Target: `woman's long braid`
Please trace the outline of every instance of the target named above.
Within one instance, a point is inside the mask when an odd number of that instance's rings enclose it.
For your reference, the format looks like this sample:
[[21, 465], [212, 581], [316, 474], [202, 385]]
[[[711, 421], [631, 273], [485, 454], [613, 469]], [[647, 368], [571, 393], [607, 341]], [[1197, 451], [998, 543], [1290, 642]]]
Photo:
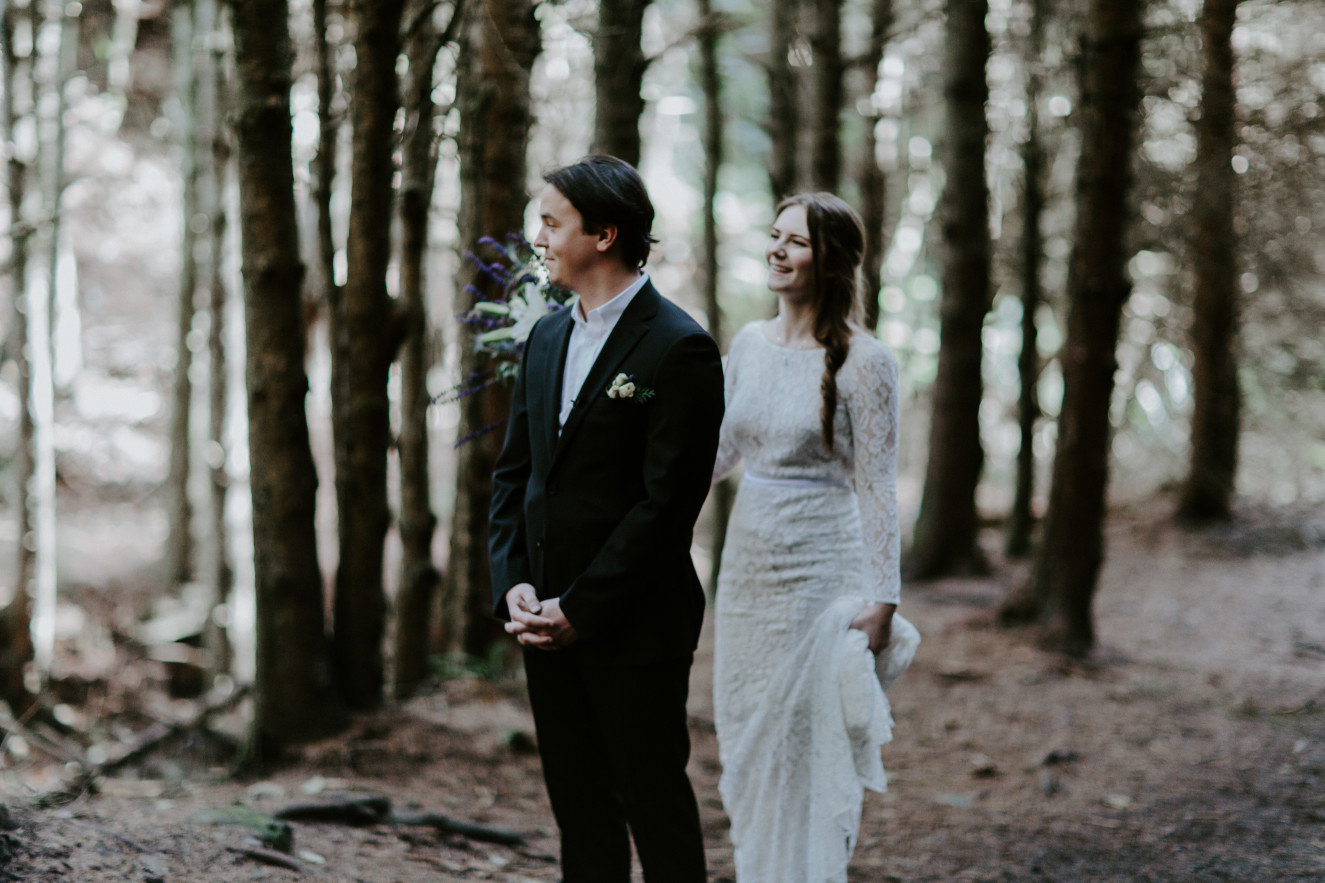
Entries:
[[822, 404], [820, 416], [822, 438], [826, 449], [832, 451], [834, 444], [834, 420], [838, 404], [837, 374], [847, 359], [852, 331], [850, 324], [857, 306], [858, 272], [863, 253], [864, 242], [863, 225], [858, 216], [844, 201], [832, 194], [820, 192], [794, 195], [778, 205], [778, 214], [789, 205], [805, 206], [814, 259], [815, 300], [814, 338], [825, 350], [825, 368], [820, 385]]

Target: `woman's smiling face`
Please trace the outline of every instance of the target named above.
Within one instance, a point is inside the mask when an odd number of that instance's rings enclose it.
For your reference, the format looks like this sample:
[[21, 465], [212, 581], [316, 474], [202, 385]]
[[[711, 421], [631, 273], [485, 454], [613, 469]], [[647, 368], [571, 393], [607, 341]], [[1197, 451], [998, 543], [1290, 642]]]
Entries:
[[814, 259], [806, 209], [803, 205], [790, 205], [778, 215], [770, 234], [764, 255], [769, 268], [768, 288], [779, 296], [792, 300], [810, 299], [814, 291]]

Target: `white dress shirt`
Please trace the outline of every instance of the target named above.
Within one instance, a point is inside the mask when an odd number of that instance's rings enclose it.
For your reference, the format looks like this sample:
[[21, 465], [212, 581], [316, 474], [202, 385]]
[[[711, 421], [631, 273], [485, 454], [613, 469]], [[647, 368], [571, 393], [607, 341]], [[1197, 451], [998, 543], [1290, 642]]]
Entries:
[[610, 300], [585, 315], [577, 296], [571, 307], [573, 322], [563, 373], [561, 404], [558, 423], [558, 434], [567, 421], [589, 372], [622, 314], [649, 279], [647, 273], [641, 272], [638, 279]]

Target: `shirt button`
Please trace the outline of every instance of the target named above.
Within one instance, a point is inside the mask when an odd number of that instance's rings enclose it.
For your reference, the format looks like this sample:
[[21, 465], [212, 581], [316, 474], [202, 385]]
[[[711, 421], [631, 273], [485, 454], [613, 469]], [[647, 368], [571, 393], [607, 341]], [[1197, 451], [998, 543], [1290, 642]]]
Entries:
[[557, 491], [557, 487], [554, 483], [547, 486], [547, 493], [549, 496], [556, 495]]

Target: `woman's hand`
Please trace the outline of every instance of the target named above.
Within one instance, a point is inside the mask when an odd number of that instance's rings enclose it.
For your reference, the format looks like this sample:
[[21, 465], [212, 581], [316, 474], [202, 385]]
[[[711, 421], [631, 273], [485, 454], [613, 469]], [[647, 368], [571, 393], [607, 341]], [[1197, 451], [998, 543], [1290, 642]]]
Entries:
[[871, 652], [877, 655], [890, 644], [892, 619], [897, 605], [889, 603], [874, 603], [863, 610], [850, 622], [850, 628], [858, 629], [867, 635]]

